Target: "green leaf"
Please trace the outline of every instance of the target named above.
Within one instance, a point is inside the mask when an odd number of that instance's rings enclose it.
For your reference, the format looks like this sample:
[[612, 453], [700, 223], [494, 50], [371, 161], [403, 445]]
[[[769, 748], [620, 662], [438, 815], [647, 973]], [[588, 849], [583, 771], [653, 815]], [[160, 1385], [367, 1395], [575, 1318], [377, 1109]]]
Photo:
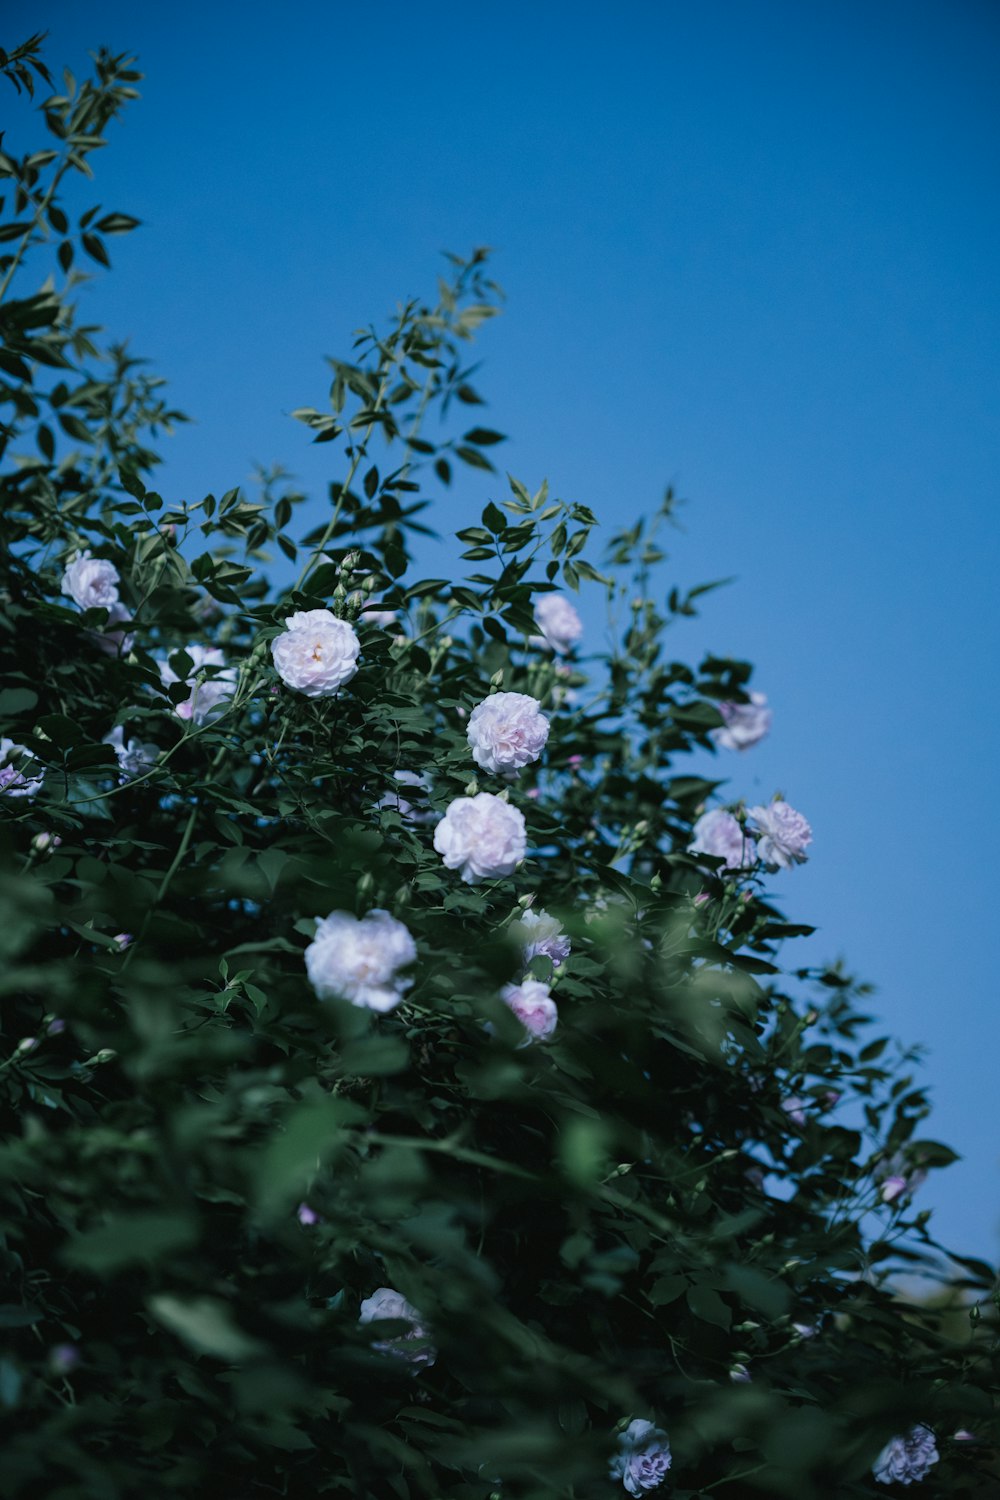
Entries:
[[164, 1327], [177, 1336], [195, 1352], [216, 1358], [227, 1363], [238, 1363], [257, 1357], [266, 1352], [266, 1346], [239, 1328], [229, 1307], [218, 1298], [203, 1296], [189, 1298], [167, 1293], [151, 1295], [147, 1302], [150, 1312]]
[[74, 1237], [62, 1250], [62, 1259], [71, 1267], [102, 1275], [112, 1275], [129, 1265], [137, 1263], [154, 1263], [192, 1246], [197, 1242], [199, 1230], [197, 1220], [183, 1213], [148, 1212], [117, 1217], [102, 1225]]

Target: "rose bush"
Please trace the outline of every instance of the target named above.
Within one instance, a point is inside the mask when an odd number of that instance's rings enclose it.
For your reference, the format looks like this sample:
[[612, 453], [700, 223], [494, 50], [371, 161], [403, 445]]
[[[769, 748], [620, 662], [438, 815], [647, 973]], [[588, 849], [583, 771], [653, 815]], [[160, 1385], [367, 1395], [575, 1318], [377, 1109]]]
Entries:
[[[667, 586], [657, 534], [673, 503], [594, 544], [592, 511], [493, 469], [502, 433], [484, 425], [469, 343], [497, 308], [483, 252], [454, 261], [434, 303], [410, 302], [333, 364], [329, 400], [295, 414], [331, 458], [329, 493], [313, 503], [272, 470], [259, 487], [185, 501], [155, 488], [156, 440], [178, 420], [157, 377], [79, 317], [79, 270], [135, 221], [75, 202], [91, 157], [136, 91], [131, 61], [100, 52], [93, 75], [45, 99], [46, 151], [6, 134], [0, 172], [8, 178], [0, 252], [0, 555], [5, 595], [0, 781], [3, 927], [0, 1383], [4, 1500], [328, 1494], [389, 1500], [610, 1500], [614, 1495], [864, 1497], [889, 1480], [938, 1500], [996, 1495], [997, 1333], [993, 1268], [966, 1256], [946, 1260], [918, 1203], [921, 1178], [953, 1157], [924, 1131], [928, 1105], [908, 1051], [872, 1030], [869, 993], [838, 965], [804, 964], [794, 944], [812, 928], [775, 906], [766, 871], [802, 862], [812, 831], [783, 800], [732, 813], [752, 784], [742, 759], [722, 792], [711, 757], [757, 701], [742, 653], [684, 664], [680, 631], [704, 591]], [[461, 577], [426, 576], [410, 555], [436, 492], [486, 476], [494, 487], [476, 522], [461, 529]], [[956, 1280], [942, 1305], [905, 1295], [900, 1270]], [[508, 699], [538, 705], [486, 729], [476, 709]], [[109, 650], [101, 615], [119, 601], [130, 632]], [[0, 64], [46, 80], [31, 46]], [[479, 781], [518, 771], [498, 796]]]

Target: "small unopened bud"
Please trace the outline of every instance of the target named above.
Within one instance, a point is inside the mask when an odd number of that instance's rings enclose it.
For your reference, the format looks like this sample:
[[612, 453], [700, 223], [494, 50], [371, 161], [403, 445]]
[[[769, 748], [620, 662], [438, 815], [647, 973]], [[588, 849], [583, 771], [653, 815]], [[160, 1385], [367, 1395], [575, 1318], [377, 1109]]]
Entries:
[[469, 797], [473, 797], [477, 795], [479, 789], [477, 780], [474, 778], [465, 785], [463, 795]]
[[523, 910], [527, 910], [534, 904], [535, 898], [535, 893], [527, 893], [518, 898], [517, 905]]
[[704, 907], [711, 899], [710, 894], [706, 891], [700, 891], [694, 898], [694, 905], [697, 907]]
[[46, 854], [51, 852], [62, 844], [61, 837], [50, 832], [42, 832], [35, 835], [31, 843], [32, 850], [38, 854]]
[[360, 561], [360, 552], [356, 550], [352, 550], [345, 555], [342, 561], [341, 567], [342, 572], [350, 572], [356, 569]]
[[347, 597], [347, 592], [342, 583], [338, 583], [333, 592], [333, 596], [334, 600], [341, 602]]
[[504, 669], [500, 669], [493, 673], [490, 679], [490, 683], [491, 687], [501, 687], [504, 679]]
[[118, 951], [124, 951], [133, 941], [133, 934], [122, 932], [114, 936], [114, 941], [117, 945]]
[[361, 588], [364, 594], [369, 595], [375, 591], [378, 586], [378, 580], [375, 574], [370, 574], [362, 581]]
[[347, 601], [350, 608], [354, 610], [360, 610], [364, 603], [364, 596], [361, 591], [355, 590], [349, 596]]
[[359, 896], [366, 896], [374, 889], [374, 876], [369, 870], [359, 877], [356, 888]]
[[34, 1049], [37, 1045], [37, 1038], [33, 1037], [24, 1037], [19, 1042], [16, 1049], [16, 1054], [24, 1054]]

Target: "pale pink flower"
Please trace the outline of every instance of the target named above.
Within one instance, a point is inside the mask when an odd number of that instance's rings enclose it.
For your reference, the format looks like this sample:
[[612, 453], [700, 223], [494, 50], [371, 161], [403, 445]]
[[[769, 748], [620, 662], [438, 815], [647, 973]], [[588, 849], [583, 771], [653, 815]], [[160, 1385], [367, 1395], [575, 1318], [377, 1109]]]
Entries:
[[[192, 661], [192, 672], [187, 678], [181, 679], [167, 660], [159, 663], [160, 676], [164, 687], [183, 681], [191, 690], [187, 698], [174, 705], [173, 711], [181, 719], [200, 726], [211, 721], [234, 695], [238, 678], [236, 667], [226, 667], [224, 653], [219, 649], [194, 643], [183, 646], [183, 653]], [[205, 676], [206, 670], [211, 671], [212, 676]]]
[[154, 766], [161, 752], [156, 744], [135, 739], [126, 740], [123, 726], [118, 725], [101, 741], [114, 749], [123, 782], [139, 777]]
[[118, 586], [120, 582], [120, 574], [110, 561], [92, 558], [90, 550], [75, 553], [65, 570], [61, 582], [61, 592], [71, 597], [82, 610], [101, 607], [109, 609], [119, 602]]
[[812, 830], [806, 819], [786, 802], [779, 798], [769, 804], [749, 808], [746, 816], [760, 835], [757, 852], [763, 863], [771, 870], [791, 868], [794, 863], [805, 863], [808, 857], [805, 851], [812, 841]]
[[467, 737], [475, 762], [486, 771], [494, 773], [514, 773], [540, 757], [549, 733], [549, 722], [535, 697], [523, 693], [499, 692], [486, 698], [473, 709], [468, 720]]
[[884, 1484], [901, 1484], [906, 1486], [924, 1479], [932, 1466], [939, 1458], [933, 1431], [924, 1424], [916, 1424], [908, 1435], [895, 1436], [885, 1446], [876, 1460], [872, 1471], [877, 1482]]
[[317, 933], [305, 952], [305, 963], [310, 982], [320, 1000], [341, 998], [356, 1006], [384, 1013], [397, 1007], [414, 981], [400, 976], [400, 971], [415, 961], [417, 954], [416, 944], [408, 929], [384, 910], [374, 909], [360, 920], [348, 912], [336, 911], [323, 919], [317, 918]]
[[551, 998], [549, 985], [529, 978], [516, 985], [508, 984], [501, 990], [501, 998], [523, 1025], [527, 1034], [524, 1044], [548, 1038], [555, 1030], [558, 1018], [556, 1004]]
[[0, 795], [16, 798], [25, 797], [32, 801], [41, 789], [45, 770], [39, 770], [37, 774], [30, 774], [29, 768], [36, 760], [23, 746], [6, 737], [0, 737]]
[[571, 943], [558, 920], [542, 909], [528, 909], [510, 925], [510, 934], [522, 949], [524, 965], [528, 965], [535, 956], [543, 955], [549, 958], [554, 968], [558, 968], [570, 955]]
[[713, 809], [703, 814], [694, 825], [692, 842], [688, 847], [688, 853], [705, 854], [724, 860], [726, 869], [743, 869], [753, 866], [757, 857], [757, 847], [755, 841], [747, 835], [734, 815], [722, 809]]
[[610, 1464], [609, 1478], [620, 1481], [630, 1496], [639, 1497], [661, 1486], [673, 1462], [667, 1434], [648, 1421], [636, 1419], [618, 1436], [619, 1452]]
[[510, 875], [526, 854], [526, 827], [523, 814], [500, 797], [485, 791], [474, 796], [454, 798], [434, 833], [433, 846], [442, 857], [447, 868], [458, 870], [466, 884]]
[[364, 1325], [385, 1320], [401, 1321], [409, 1325], [408, 1331], [385, 1339], [373, 1341], [372, 1347], [380, 1352], [391, 1354], [414, 1366], [432, 1366], [436, 1360], [437, 1350], [430, 1341], [419, 1312], [402, 1294], [389, 1287], [381, 1287], [360, 1303], [359, 1324]]
[[271, 641], [271, 650], [276, 670], [286, 685], [312, 698], [331, 696], [356, 674], [360, 643], [352, 626], [325, 608], [293, 613], [286, 621], [284, 632]]
[[569, 652], [583, 634], [583, 623], [576, 609], [565, 596], [557, 593], [548, 593], [541, 596], [534, 605], [534, 616], [542, 635], [531, 638], [532, 643], [546, 646], [559, 655]]
[[751, 692], [748, 703], [720, 702], [716, 705], [725, 724], [711, 731], [711, 737], [717, 745], [730, 750], [740, 751], [748, 749], [760, 741], [771, 730], [772, 712], [767, 706], [766, 695], [756, 692]]

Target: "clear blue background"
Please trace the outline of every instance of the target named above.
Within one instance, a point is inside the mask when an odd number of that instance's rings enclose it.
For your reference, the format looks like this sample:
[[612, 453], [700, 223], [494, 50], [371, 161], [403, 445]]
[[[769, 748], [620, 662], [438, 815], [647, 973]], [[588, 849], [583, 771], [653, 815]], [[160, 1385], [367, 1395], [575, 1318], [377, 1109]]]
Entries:
[[[196, 498], [246, 480], [252, 459], [285, 461], [321, 497], [331, 455], [286, 415], [294, 406], [325, 403], [324, 353], [346, 353], [350, 331], [432, 288], [441, 250], [492, 244], [510, 305], [481, 339], [491, 423], [514, 435], [501, 457], [522, 478], [593, 506], [609, 530], [656, 504], [668, 480], [690, 498], [664, 585], [738, 574], [739, 584], [707, 600], [703, 619], [677, 628], [675, 653], [690, 657], [706, 647], [751, 658], [776, 711], [772, 738], [749, 755], [722, 761], [735, 794], [759, 801], [779, 786], [816, 829], [811, 864], [775, 882], [793, 917], [820, 925], [810, 958], [841, 955], [878, 986], [875, 1008], [893, 1034], [926, 1044], [936, 1134], [965, 1157], [921, 1191], [941, 1237], [967, 1252], [995, 1259], [1000, 1228], [1000, 1145], [997, 1127], [997, 730], [995, 580], [998, 564], [998, 9], [988, 0], [889, 3], [529, 4], [311, 4], [13, 3], [4, 7], [3, 46], [47, 25], [53, 59], [82, 73], [88, 48], [135, 49], [147, 74], [143, 95], [97, 164], [100, 201], [143, 218], [145, 229], [112, 245], [115, 273], [86, 292], [89, 310], [169, 375], [175, 400], [199, 420], [169, 445], [161, 486], [169, 498]], [[442, 533], [469, 522], [492, 486], [472, 476], [436, 512]], [[452, 566], [453, 542], [423, 559], [437, 574]], [[16, 150], [25, 113], [4, 93]]]

